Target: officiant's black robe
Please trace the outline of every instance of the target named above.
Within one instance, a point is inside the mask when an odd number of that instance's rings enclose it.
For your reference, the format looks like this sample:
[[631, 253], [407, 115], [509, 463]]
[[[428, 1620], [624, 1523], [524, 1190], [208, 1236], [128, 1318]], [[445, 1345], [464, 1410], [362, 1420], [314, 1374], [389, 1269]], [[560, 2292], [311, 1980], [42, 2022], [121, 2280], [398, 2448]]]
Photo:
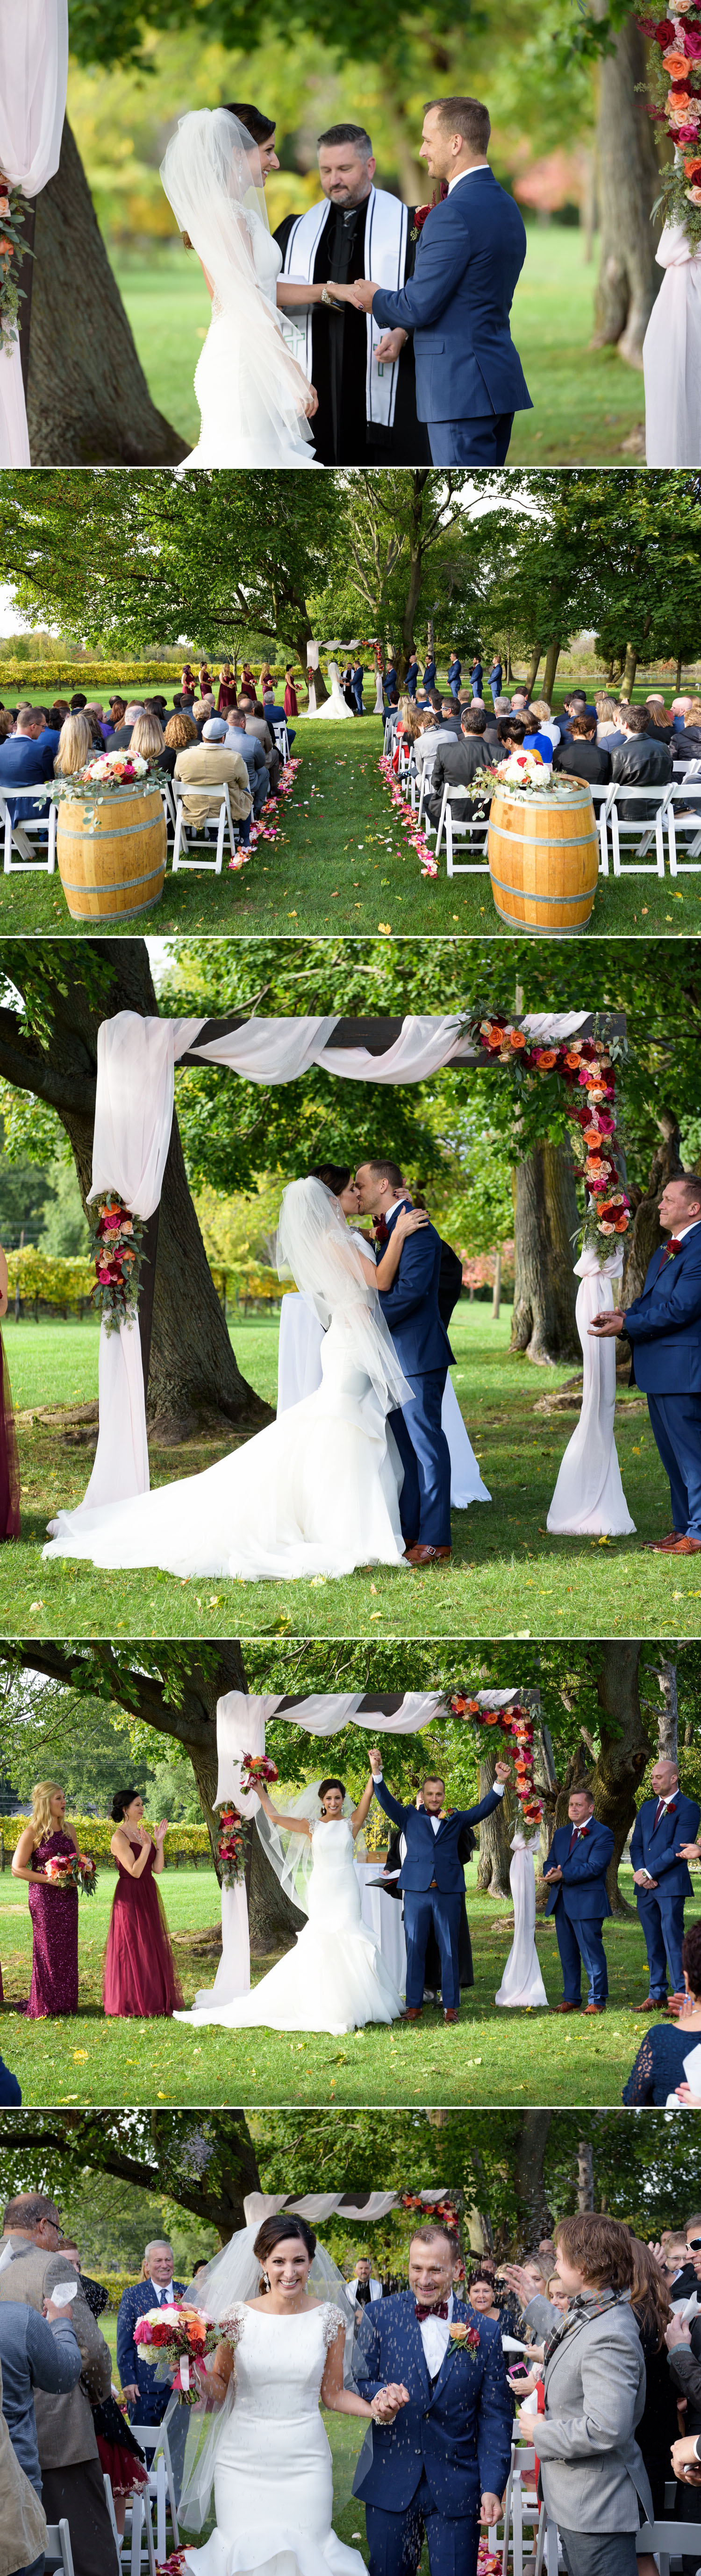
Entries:
[[[310, 423], [317, 461], [328, 466], [409, 466], [432, 462], [426, 426], [417, 419], [413, 339], [410, 334], [400, 356], [393, 428], [366, 422], [367, 316], [346, 305], [338, 314], [321, 305], [312, 311], [312, 379], [319, 398], [319, 409]], [[331, 207], [316, 253], [312, 282], [323, 284], [331, 279], [347, 284], [365, 276], [365, 228], [369, 198], [360, 207], [347, 209]], [[405, 282], [413, 275], [416, 245], [411, 239], [415, 210], [409, 208]], [[297, 218], [292, 214], [277, 227], [275, 237], [284, 258], [290, 233]]]

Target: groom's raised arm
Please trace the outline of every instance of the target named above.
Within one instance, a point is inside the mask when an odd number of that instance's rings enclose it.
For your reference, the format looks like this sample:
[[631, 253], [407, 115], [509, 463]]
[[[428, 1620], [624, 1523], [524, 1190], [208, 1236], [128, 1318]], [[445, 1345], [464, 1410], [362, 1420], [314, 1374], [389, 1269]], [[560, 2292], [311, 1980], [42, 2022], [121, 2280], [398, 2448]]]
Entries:
[[387, 1788], [381, 1774], [373, 1773], [373, 1780], [374, 1791], [379, 1803], [383, 1809], [399, 1827], [404, 1824], [408, 1810], [394, 1798]]

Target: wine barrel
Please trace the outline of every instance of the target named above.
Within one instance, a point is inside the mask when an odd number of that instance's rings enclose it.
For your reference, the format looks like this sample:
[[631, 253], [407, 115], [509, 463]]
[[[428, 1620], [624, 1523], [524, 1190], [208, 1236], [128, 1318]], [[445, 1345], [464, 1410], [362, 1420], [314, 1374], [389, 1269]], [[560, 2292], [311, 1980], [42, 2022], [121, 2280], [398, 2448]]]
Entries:
[[68, 910], [73, 918], [123, 919], [147, 911], [160, 902], [164, 881], [167, 845], [166, 825], [160, 791], [146, 782], [142, 792], [124, 796], [101, 787], [99, 804], [87, 795], [60, 801], [58, 812], [57, 843], [58, 866]]
[[599, 848], [591, 793], [587, 781], [577, 779], [566, 794], [534, 791], [515, 796], [505, 784], [497, 787], [491, 803], [488, 839], [490, 880], [496, 911], [509, 928], [545, 937], [574, 936], [588, 923], [592, 912], [599, 868]]

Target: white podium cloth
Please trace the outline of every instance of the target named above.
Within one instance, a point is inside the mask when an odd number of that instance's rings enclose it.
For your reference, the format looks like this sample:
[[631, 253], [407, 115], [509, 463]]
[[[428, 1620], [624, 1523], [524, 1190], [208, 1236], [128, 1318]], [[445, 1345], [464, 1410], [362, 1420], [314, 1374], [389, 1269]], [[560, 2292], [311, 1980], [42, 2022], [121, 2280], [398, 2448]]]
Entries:
[[539, 1847], [539, 1836], [528, 1842], [524, 1834], [517, 1829], [511, 1843], [510, 1887], [514, 1903], [514, 1939], [505, 1967], [501, 1985], [495, 1997], [496, 2006], [507, 2008], [546, 2008], [548, 2001], [535, 1946], [536, 1907], [534, 1853]]
[[[321, 1383], [321, 1354], [323, 1331], [314, 1310], [298, 1292], [287, 1292], [282, 1299], [278, 1356], [278, 1414], [315, 1392]], [[465, 1509], [474, 1501], [490, 1501], [491, 1497], [481, 1477], [461, 1413], [453, 1383], [448, 1374], [443, 1398], [442, 1423], [451, 1455], [451, 1503], [454, 1509]]]
[[[68, 52], [68, 0], [20, 0], [0, 0], [0, 170], [11, 186], [19, 186], [32, 199], [45, 187], [58, 168], [67, 92]], [[27, 468], [31, 464], [19, 341], [0, 357], [0, 468]]]
[[355, 1863], [362, 1889], [361, 1904], [362, 1920], [376, 1942], [388, 1971], [400, 1993], [404, 1995], [406, 1986], [406, 1949], [401, 1898], [391, 1897], [378, 1883], [382, 1863], [375, 1860]]
[[584, 1251], [574, 1269], [581, 1282], [576, 1301], [576, 1322], [583, 1353], [583, 1397], [579, 1421], [563, 1456], [547, 1520], [547, 1531], [556, 1534], [622, 1535], [635, 1532], [623, 1491], [614, 1436], [616, 1380], [616, 1337], [601, 1338], [589, 1334], [588, 1325], [598, 1313], [613, 1311], [612, 1278], [622, 1276], [622, 1251], [615, 1252], [601, 1270], [595, 1251]]
[[679, 468], [701, 466], [701, 252], [692, 252], [681, 225], [665, 225], [655, 257], [666, 273], [648, 324], [643, 345], [643, 363], [646, 411], [646, 460], [648, 467]]

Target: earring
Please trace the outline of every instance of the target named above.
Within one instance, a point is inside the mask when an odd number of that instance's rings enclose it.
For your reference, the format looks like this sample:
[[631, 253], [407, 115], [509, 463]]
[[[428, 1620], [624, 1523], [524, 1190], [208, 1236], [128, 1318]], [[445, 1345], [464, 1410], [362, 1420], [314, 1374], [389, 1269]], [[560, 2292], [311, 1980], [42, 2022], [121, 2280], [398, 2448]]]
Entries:
[[270, 2289], [269, 2279], [265, 2269], [262, 2269], [261, 2274], [261, 2286], [266, 2293], [269, 2293]]

